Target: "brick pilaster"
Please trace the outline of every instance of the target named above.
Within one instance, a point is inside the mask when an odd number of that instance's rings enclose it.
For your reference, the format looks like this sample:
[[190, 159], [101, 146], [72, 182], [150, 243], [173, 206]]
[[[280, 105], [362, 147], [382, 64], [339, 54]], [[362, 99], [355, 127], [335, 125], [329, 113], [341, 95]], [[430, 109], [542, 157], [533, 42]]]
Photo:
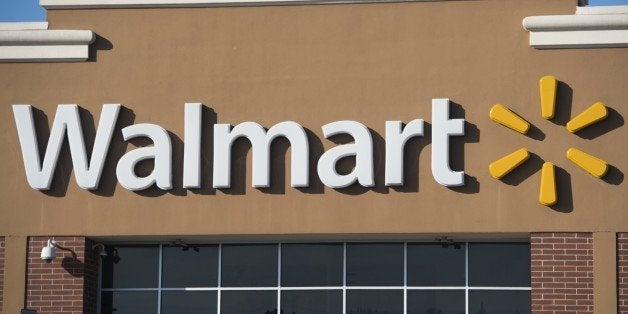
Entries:
[[532, 313], [593, 313], [593, 238], [591, 233], [532, 233], [531, 238], [531, 259]]
[[618, 293], [617, 297], [618, 301], [618, 314], [628, 314], [628, 232], [626, 233], [617, 233], [617, 280]]
[[58, 313], [79, 314], [92, 314], [96, 312], [96, 305], [98, 258], [92, 247], [91, 241], [83, 237], [54, 237], [54, 239], [61, 248], [57, 248], [57, 258], [48, 264], [40, 258], [41, 249], [47, 244], [47, 240], [53, 237], [29, 237], [28, 244], [26, 291], [26, 308], [37, 310], [38, 314]]

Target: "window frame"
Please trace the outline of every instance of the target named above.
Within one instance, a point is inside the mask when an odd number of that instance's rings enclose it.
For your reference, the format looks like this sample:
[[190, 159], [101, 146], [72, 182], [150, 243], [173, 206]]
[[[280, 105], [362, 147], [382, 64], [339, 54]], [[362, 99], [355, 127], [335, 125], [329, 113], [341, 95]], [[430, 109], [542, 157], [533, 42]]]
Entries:
[[[222, 287], [222, 253], [223, 243], [213, 244], [218, 246], [217, 281], [217, 287], [162, 287], [163, 267], [163, 248], [171, 244], [155, 244], [159, 247], [158, 262], [158, 287], [134, 288], [102, 288], [102, 267], [99, 267], [99, 276], [97, 313], [101, 313], [101, 301], [103, 292], [124, 292], [151, 291], [157, 293], [157, 314], [161, 313], [162, 291], [216, 291], [217, 314], [221, 309], [221, 291], [274, 291], [277, 295], [276, 303], [279, 311], [281, 307], [281, 291], [316, 291], [333, 290], [342, 292], [342, 313], [346, 314], [347, 304], [347, 291], [356, 290], [394, 290], [403, 291], [403, 312], [407, 314], [408, 304], [408, 291], [414, 291], [421, 290], [430, 291], [449, 290], [464, 291], [465, 299], [465, 313], [469, 313], [469, 297], [470, 291], [532, 291], [531, 286], [516, 287], [512, 286], [469, 286], [469, 244], [476, 243], [501, 243], [505, 244], [518, 243], [530, 243], [522, 241], [495, 242], [489, 241], [464, 241], [453, 243], [438, 243], [444, 245], [464, 244], [465, 256], [465, 286], [408, 286], [408, 244], [432, 244], [436, 242], [406, 241], [400, 242], [390, 241], [381, 242], [373, 241], [328, 242], [322, 241], [302, 242], [263, 242], [250, 244], [272, 244], [277, 246], [277, 286], [247, 287]], [[282, 244], [308, 244], [333, 243], [342, 244], [343, 250], [342, 259], [342, 286], [319, 286], [285, 287], [281, 285]], [[403, 286], [353, 286], [347, 285], [347, 245], [354, 243], [366, 244], [371, 243], [388, 243], [403, 244]], [[249, 244], [247, 243], [224, 243], [224, 245], [237, 244]]]

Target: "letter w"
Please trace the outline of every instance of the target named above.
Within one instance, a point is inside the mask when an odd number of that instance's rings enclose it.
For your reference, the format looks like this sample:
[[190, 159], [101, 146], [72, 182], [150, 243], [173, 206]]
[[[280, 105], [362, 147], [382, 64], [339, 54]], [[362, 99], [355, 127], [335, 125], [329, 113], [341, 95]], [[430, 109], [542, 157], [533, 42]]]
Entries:
[[53, 174], [55, 169], [66, 132], [68, 139], [75, 176], [78, 185], [84, 189], [97, 189], [120, 108], [120, 104], [109, 104], [103, 106], [91, 156], [91, 160], [88, 164], [84, 139], [77, 105], [59, 105], [55, 116], [43, 161], [40, 165], [40, 155], [31, 105], [13, 105], [13, 111], [24, 161], [25, 170], [28, 182], [31, 187], [38, 190], [46, 190], [50, 189]]

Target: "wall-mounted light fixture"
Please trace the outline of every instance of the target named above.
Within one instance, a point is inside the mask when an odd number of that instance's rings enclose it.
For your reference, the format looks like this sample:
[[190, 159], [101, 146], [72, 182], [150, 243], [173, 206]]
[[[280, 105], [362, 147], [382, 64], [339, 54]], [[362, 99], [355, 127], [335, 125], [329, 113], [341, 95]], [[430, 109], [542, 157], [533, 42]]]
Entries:
[[108, 255], [105, 248], [104, 244], [100, 243], [97, 243], [92, 245], [92, 249], [98, 252], [99, 256], [102, 258], [106, 257]]
[[443, 248], [448, 248], [451, 244], [456, 249], [460, 249], [461, 247], [460, 243], [455, 242], [452, 238], [451, 240], [448, 236], [440, 236], [442, 237], [437, 237], [435, 240], [442, 245]]

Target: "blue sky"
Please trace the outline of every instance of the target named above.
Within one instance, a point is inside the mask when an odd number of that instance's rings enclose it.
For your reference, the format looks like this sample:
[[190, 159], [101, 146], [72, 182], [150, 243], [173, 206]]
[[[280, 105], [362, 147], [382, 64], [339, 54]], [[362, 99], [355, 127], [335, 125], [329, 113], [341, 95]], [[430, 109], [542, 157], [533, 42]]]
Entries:
[[[0, 22], [31, 21], [45, 21], [45, 10], [38, 5], [39, 0], [0, 0]], [[589, 0], [590, 5], [628, 5], [628, 0]]]

